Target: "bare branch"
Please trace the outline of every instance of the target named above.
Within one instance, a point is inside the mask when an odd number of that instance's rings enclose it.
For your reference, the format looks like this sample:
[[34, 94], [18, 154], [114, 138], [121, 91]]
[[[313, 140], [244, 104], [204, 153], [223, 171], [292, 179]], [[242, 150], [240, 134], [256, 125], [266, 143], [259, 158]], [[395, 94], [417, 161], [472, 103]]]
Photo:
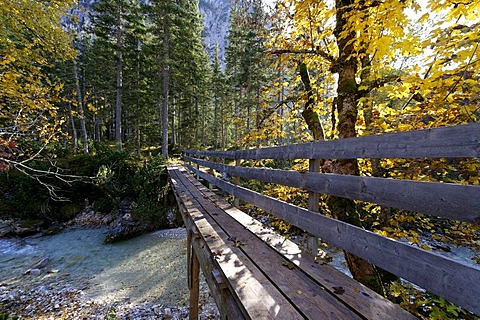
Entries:
[[317, 48], [311, 49], [275, 49], [267, 50], [266, 53], [269, 54], [275, 55], [288, 54], [311, 54], [318, 55], [322, 57], [328, 61], [333, 63], [335, 61], [334, 57], [323, 51], [318, 49], [318, 46]]

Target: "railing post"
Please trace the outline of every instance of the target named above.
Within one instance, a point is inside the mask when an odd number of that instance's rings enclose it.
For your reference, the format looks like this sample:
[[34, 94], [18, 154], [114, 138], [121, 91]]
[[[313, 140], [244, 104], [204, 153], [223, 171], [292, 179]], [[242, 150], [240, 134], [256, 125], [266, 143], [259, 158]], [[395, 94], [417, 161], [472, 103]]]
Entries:
[[[309, 191], [309, 199], [308, 210], [315, 212], [319, 212], [319, 193], [315, 192]], [[318, 238], [309, 234], [307, 237], [307, 247], [315, 258], [318, 254]], [[309, 172], [319, 172], [320, 166], [320, 159], [309, 159]]]
[[[234, 197], [234, 206], [237, 208], [239, 208], [240, 204], [239, 203], [239, 199], [238, 197]], [[240, 183], [240, 177], [236, 176], [234, 178], [234, 183], [235, 185], [239, 185]], [[241, 160], [239, 159], [235, 159], [235, 166], [240, 166], [241, 162]]]
[[193, 245], [192, 242], [196, 240], [196, 238], [192, 231], [189, 231], [187, 235], [187, 256], [188, 278], [188, 285], [190, 293], [189, 306], [190, 307], [189, 314], [189, 320], [198, 320], [199, 312], [199, 261], [195, 252], [193, 249]]

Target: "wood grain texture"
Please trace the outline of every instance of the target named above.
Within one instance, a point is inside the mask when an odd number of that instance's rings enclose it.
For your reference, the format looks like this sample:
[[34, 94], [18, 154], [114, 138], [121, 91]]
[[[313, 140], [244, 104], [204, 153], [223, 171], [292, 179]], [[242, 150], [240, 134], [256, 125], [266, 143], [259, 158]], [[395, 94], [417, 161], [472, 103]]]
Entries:
[[[464, 308], [480, 315], [480, 305], [477, 298], [480, 294], [480, 269], [469, 266], [407, 244], [383, 237], [374, 233], [293, 205], [229, 183], [202, 172], [198, 172], [199, 176], [227, 192], [272, 214], [324, 240], [395, 274], [455, 303]], [[195, 168], [187, 166], [191, 170], [195, 172]]]
[[[229, 288], [239, 307], [245, 311], [245, 317], [253, 319], [305, 319], [298, 311], [269, 280], [241, 250], [234, 246], [228, 245], [228, 236], [204, 210], [202, 206], [187, 187], [182, 182], [182, 174], [174, 170], [169, 170], [169, 175], [175, 177], [175, 188], [180, 191], [180, 200], [187, 210], [189, 218], [190, 218], [201, 237], [197, 238], [197, 242], [202, 240], [204, 245], [200, 251], [205, 252], [204, 256], [213, 257], [213, 261], [206, 261], [204, 276], [212, 278], [211, 269], [216, 267], [228, 280]], [[201, 253], [195, 251], [200, 261]], [[189, 228], [193, 228], [192, 223]]]
[[[199, 239], [191, 242], [193, 249], [197, 254], [203, 274], [212, 294], [214, 300], [219, 310], [222, 319], [226, 319], [231, 316], [235, 319], [247, 319], [246, 313], [239, 305], [229, 290], [221, 290], [217, 288], [211, 272], [214, 268], [214, 260], [205, 243], [202, 239]], [[188, 209], [184, 203], [186, 196], [185, 190], [181, 190], [181, 185], [175, 171], [176, 167], [169, 167], [168, 170], [174, 193], [178, 204], [179, 209], [188, 231], [198, 232], [197, 228], [192, 219], [188, 213]]]
[[[193, 185], [194, 181], [189, 180], [192, 185], [190, 191], [192, 195], [224, 231], [228, 235], [234, 245], [246, 254], [266, 276], [286, 297], [289, 301], [299, 309], [305, 318], [311, 319], [315, 318], [322, 319], [341, 319], [350, 320], [362, 318], [347, 305], [337, 298], [333, 291], [329, 292], [325, 287], [314, 281], [306, 274], [301, 270], [289, 264], [287, 260], [280, 254], [252, 233], [245, 229], [245, 226], [239, 223], [209, 199], [205, 201], [206, 195], [200, 192], [199, 188], [204, 189], [204, 187], [200, 184]], [[238, 210], [239, 214], [246, 214]], [[184, 179], [189, 179], [185, 175]]]
[[189, 157], [184, 157], [189, 161], [235, 176], [304, 189], [315, 192], [369, 202], [391, 207], [478, 224], [480, 223], [480, 186], [416, 181], [332, 174], [301, 172], [286, 170], [267, 169], [236, 167]]
[[344, 159], [367, 158], [445, 158], [468, 157], [480, 157], [480, 124], [475, 123], [463, 125], [394, 133], [327, 141], [320, 141], [282, 146], [248, 150], [226, 151], [204, 151], [184, 150], [185, 155], [205, 156], [234, 159], [331, 159], [335, 158]]
[[[330, 294], [334, 294], [335, 288], [342, 287], [346, 291], [341, 295], [335, 295], [337, 299], [350, 306], [364, 317], [368, 319], [385, 319], [386, 314], [393, 319], [417, 319], [413, 315], [387, 300], [373, 291], [330, 266], [326, 264], [319, 264], [314, 261], [313, 258], [304, 252], [294, 243], [270, 229], [265, 228], [261, 223], [252, 218], [242, 211], [234, 207], [210, 190], [206, 189], [200, 182], [194, 180], [192, 176], [187, 176], [203, 196], [207, 198], [232, 219], [238, 222], [242, 227], [249, 231], [284, 257], [290, 260], [290, 262], [296, 265], [307, 275], [321, 286], [326, 288]], [[239, 232], [243, 237], [244, 232]]]

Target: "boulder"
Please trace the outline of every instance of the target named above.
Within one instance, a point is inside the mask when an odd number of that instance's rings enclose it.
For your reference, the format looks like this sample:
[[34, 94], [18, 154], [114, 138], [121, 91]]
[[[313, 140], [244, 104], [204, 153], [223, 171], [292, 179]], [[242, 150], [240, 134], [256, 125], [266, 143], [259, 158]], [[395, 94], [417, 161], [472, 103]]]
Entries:
[[123, 202], [117, 212], [117, 217], [109, 226], [109, 230], [105, 240], [106, 243], [110, 243], [118, 241], [125, 240], [135, 237], [151, 229], [148, 225], [138, 220], [134, 219], [131, 213], [130, 213], [135, 206], [135, 203], [131, 202]]
[[0, 219], [0, 238], [6, 237], [11, 235], [13, 231], [13, 221], [10, 220], [6, 221], [1, 221]]
[[43, 221], [41, 220], [22, 220], [24, 221], [15, 222], [13, 225], [13, 234], [20, 237], [25, 237], [39, 233], [42, 229]]

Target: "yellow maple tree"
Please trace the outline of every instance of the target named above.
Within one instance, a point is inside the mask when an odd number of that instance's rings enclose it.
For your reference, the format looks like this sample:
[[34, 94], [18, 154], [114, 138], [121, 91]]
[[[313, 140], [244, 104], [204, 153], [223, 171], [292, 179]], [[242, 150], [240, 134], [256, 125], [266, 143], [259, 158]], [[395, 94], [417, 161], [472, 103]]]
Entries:
[[[70, 35], [62, 29], [61, 20], [73, 1], [69, 0], [54, 0], [46, 1], [24, 0], [15, 1], [5, 0], [0, 0], [0, 142], [5, 145], [10, 141], [21, 140], [32, 138], [44, 145], [54, 138], [63, 120], [58, 114], [59, 103], [62, 99], [63, 84], [57, 77], [53, 76], [51, 70], [56, 62], [72, 59], [74, 55]], [[5, 156], [3, 164], [9, 161]]]

